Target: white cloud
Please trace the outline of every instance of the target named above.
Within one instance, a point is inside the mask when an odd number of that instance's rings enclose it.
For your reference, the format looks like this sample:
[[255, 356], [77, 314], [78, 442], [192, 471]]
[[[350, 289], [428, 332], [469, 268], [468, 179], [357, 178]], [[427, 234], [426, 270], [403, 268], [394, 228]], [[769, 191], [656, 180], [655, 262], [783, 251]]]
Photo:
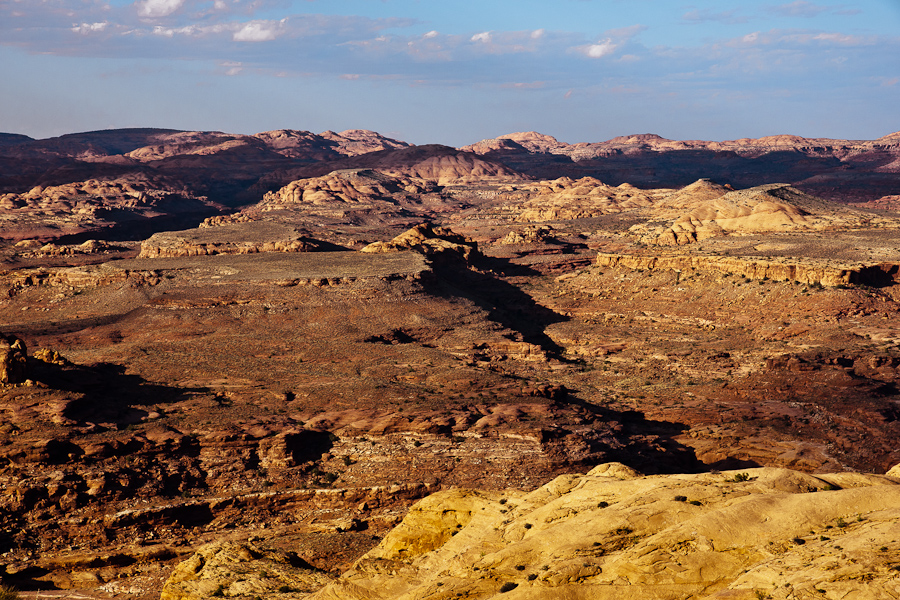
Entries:
[[110, 23], [103, 21], [105, 22], [89, 23], [83, 23], [80, 25], [74, 26], [71, 28], [73, 32], [77, 33], [86, 34], [104, 31]]
[[589, 58], [601, 58], [609, 55], [614, 52], [617, 46], [611, 39], [607, 39], [598, 43], [580, 47], [578, 50]]
[[186, 0], [144, 0], [136, 3], [139, 16], [147, 18], [156, 18], [168, 16], [179, 10]]
[[742, 41], [750, 44], [754, 43], [758, 41], [760, 36], [760, 32], [754, 32], [743, 36]]
[[247, 23], [240, 29], [233, 34], [233, 40], [243, 42], [255, 42], [270, 41], [276, 39], [279, 35], [279, 28], [276, 23], [269, 21], [255, 21]]
[[423, 37], [427, 39], [432, 38], [433, 38], [439, 35], [439, 32], [432, 30], [423, 35]]
[[227, 76], [235, 76], [243, 71], [243, 67], [241, 62], [226, 61], [219, 64], [224, 68], [224, 74]]
[[813, 37], [813, 40], [831, 42], [841, 44], [857, 44], [861, 42], [861, 40], [855, 36], [836, 33], [821, 33]]
[[536, 29], [538, 30], [534, 30], [531, 34], [531, 38], [534, 39], [539, 39], [543, 37], [545, 33], [545, 29]]
[[471, 37], [471, 41], [475, 42], [490, 43], [492, 38], [491, 37], [491, 32], [490, 31], [486, 32], [482, 32], [476, 34]]

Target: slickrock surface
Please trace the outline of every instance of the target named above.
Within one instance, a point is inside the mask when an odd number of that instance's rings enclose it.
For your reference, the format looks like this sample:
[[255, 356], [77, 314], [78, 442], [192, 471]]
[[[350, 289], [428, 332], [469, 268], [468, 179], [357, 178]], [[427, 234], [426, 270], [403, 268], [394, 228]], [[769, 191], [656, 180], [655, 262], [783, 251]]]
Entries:
[[678, 217], [669, 229], [655, 239], [656, 243], [666, 245], [681, 245], [720, 235], [803, 230], [825, 230], [887, 227], [897, 227], [896, 219], [885, 218], [870, 212], [854, 210], [809, 196], [787, 185], [773, 184], [744, 190], [728, 192], [717, 198], [694, 204], [690, 212]]
[[617, 213], [631, 209], [651, 207], [659, 200], [672, 192], [672, 190], [641, 190], [628, 184], [609, 186], [594, 178], [585, 177], [576, 181], [569, 178], [561, 178], [553, 181], [543, 182], [533, 187], [536, 196], [522, 204], [518, 220], [527, 222], [577, 219], [595, 217], [611, 213]]
[[[564, 475], [529, 493], [453, 489], [429, 496], [413, 506], [402, 522], [347, 572], [311, 596], [301, 593], [312, 584], [302, 570], [291, 594], [282, 588], [281, 596], [342, 600], [374, 600], [434, 598], [656, 598], [716, 598], [891, 597], [899, 591], [900, 551], [900, 478], [849, 473], [813, 476], [785, 469], [765, 468], [709, 474], [644, 477], [619, 462], [598, 465], [586, 475]], [[162, 592], [164, 600], [201, 599], [213, 596], [212, 589], [228, 597], [246, 597], [258, 589], [273, 590], [260, 582], [264, 553], [249, 546], [233, 547], [211, 546], [178, 567]], [[266, 576], [286, 580], [279, 570], [266, 568]]]
[[333, 579], [325, 573], [315, 569], [306, 563], [295, 554], [261, 549], [251, 543], [219, 542], [205, 547], [175, 568], [161, 594], [161, 600], [197, 600], [214, 597], [268, 597], [278, 595], [293, 597], [319, 589]]

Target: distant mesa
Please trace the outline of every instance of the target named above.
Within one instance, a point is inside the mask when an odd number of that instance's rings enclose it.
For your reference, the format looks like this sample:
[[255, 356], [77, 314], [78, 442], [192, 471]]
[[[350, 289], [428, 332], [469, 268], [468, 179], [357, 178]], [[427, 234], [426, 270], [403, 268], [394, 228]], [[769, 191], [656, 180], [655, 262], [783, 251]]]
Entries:
[[141, 250], [138, 258], [201, 256], [227, 254], [253, 254], [263, 252], [307, 252], [333, 249], [333, 246], [307, 237], [299, 230], [288, 225], [265, 221], [256, 221], [178, 231], [157, 233], [141, 243]]

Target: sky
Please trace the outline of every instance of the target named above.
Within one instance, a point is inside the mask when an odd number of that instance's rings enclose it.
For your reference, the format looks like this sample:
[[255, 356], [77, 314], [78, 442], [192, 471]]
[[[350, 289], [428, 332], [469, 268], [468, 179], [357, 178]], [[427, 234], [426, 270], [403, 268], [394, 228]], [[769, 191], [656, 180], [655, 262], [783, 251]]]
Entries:
[[369, 129], [415, 144], [436, 143], [459, 146], [517, 131], [538, 131], [569, 143], [603, 141], [623, 134], [654, 133], [670, 139], [726, 140], [780, 134], [849, 139], [875, 139], [900, 129], [900, 0], [750, 0], [34, 0], [0, 0], [0, 131], [44, 138], [67, 133], [125, 127], [155, 127], [250, 134], [275, 129], [324, 130]]

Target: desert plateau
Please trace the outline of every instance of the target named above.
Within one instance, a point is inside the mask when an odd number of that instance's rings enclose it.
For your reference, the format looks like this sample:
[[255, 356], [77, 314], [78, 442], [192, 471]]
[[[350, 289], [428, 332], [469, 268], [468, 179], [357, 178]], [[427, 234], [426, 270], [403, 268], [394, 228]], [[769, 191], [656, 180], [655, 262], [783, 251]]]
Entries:
[[463, 146], [415, 145], [367, 130], [316, 133], [286, 129], [249, 135], [167, 129], [110, 129], [43, 139], [0, 133], [0, 581], [26, 598], [206, 600], [323, 599], [854, 599], [900, 596], [900, 131], [872, 140], [813, 139], [787, 135], [728, 141], [671, 140], [647, 133], [572, 145], [533, 131], [513, 133]]

